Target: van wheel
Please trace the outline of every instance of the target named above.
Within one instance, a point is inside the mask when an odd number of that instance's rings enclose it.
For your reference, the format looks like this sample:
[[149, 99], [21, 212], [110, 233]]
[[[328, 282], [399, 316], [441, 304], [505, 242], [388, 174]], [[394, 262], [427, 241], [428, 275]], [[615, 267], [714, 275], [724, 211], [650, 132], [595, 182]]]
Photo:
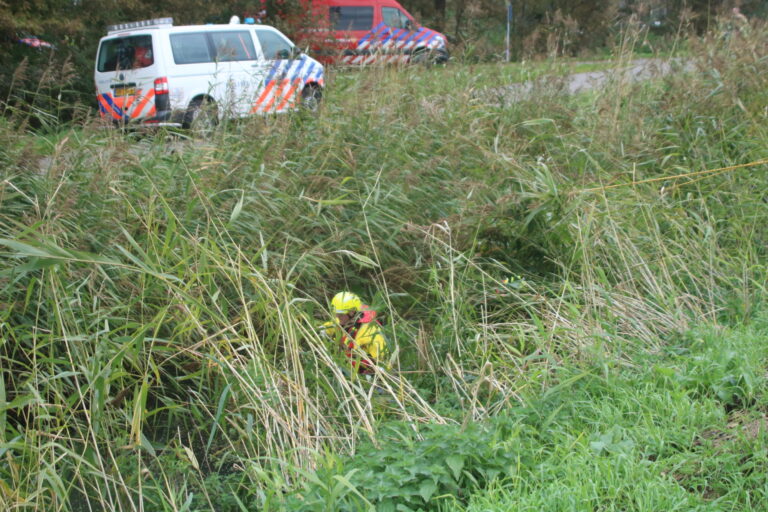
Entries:
[[410, 61], [415, 64], [420, 64], [428, 67], [432, 65], [446, 63], [449, 57], [448, 52], [442, 49], [433, 50], [425, 48], [421, 48], [414, 50]]
[[197, 98], [191, 102], [184, 117], [183, 124], [183, 128], [190, 130], [193, 134], [205, 137], [210, 136], [218, 124], [218, 110], [215, 103], [204, 98]]
[[315, 112], [318, 110], [322, 96], [322, 90], [318, 86], [310, 84], [310, 85], [305, 86], [301, 93], [301, 99], [300, 106], [303, 111]]

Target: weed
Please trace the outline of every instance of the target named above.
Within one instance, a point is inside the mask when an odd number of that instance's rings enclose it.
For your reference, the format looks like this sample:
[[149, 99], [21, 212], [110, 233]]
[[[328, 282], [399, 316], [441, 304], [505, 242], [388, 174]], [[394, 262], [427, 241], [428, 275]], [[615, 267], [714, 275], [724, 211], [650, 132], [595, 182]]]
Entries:
[[[644, 84], [617, 79], [589, 95], [565, 96], [555, 83], [538, 82], [527, 99], [501, 107], [472, 92], [512, 70], [464, 67], [330, 73], [326, 107], [319, 116], [266, 117], [230, 124], [204, 141], [161, 132], [142, 138], [94, 128], [92, 123], [52, 126], [45, 137], [23, 132], [12, 116], [0, 122], [0, 305], [0, 503], [5, 508], [136, 510], [353, 509], [376, 507], [439, 509], [623, 510], [764, 509], [765, 482], [758, 464], [765, 436], [740, 437], [726, 426], [739, 412], [757, 422], [763, 405], [767, 230], [762, 166], [691, 176], [694, 172], [765, 159], [766, 31], [755, 25], [752, 37], [690, 41], [691, 67]], [[379, 370], [371, 381], [344, 377], [337, 352], [316, 330], [328, 317], [327, 299], [342, 288], [368, 296], [387, 319], [392, 370]], [[716, 447], [712, 431], [729, 432]]]

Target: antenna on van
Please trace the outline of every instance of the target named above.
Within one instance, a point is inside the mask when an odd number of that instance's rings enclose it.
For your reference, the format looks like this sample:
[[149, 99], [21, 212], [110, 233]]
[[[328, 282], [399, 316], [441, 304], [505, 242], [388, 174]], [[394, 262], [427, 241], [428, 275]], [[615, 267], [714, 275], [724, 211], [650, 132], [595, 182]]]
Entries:
[[230, 19], [229, 24], [240, 24], [240, 20], [239, 16], [235, 15], [233, 15]]

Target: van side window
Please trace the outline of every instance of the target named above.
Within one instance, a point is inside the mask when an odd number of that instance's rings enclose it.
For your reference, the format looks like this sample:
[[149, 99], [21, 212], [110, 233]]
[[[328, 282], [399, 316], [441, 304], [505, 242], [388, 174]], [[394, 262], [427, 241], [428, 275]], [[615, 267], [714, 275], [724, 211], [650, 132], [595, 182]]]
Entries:
[[371, 30], [373, 23], [373, 7], [369, 6], [333, 6], [329, 8], [331, 25], [334, 30], [350, 31], [363, 30]]
[[177, 34], [171, 34], [170, 39], [175, 64], [189, 64], [210, 62], [213, 61], [211, 50], [209, 47], [206, 33], [199, 33]]
[[385, 25], [399, 29], [411, 29], [412, 25], [410, 20], [400, 9], [389, 7], [382, 7], [382, 16]]
[[226, 32], [211, 32], [210, 35], [216, 54], [216, 60], [224, 62], [229, 61], [256, 60], [256, 56], [252, 39], [249, 31], [228, 31]]
[[153, 54], [152, 37], [148, 35], [122, 37], [113, 39], [109, 39], [102, 42], [98, 57], [97, 68], [99, 72], [137, 69], [151, 66], [154, 62]]
[[282, 59], [289, 59], [290, 57], [293, 46], [290, 42], [279, 34], [275, 32], [267, 30], [256, 30], [257, 37], [261, 46], [264, 58], [269, 60]]

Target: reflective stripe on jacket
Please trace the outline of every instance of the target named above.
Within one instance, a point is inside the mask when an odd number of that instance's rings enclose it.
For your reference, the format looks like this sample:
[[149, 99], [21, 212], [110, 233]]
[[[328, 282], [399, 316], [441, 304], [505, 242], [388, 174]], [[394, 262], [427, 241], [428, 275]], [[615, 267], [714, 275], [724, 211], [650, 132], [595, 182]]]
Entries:
[[[345, 330], [336, 321], [332, 329], [326, 329], [327, 334], [336, 339], [340, 339], [340, 344], [344, 347], [345, 354], [350, 361], [353, 368], [357, 368], [358, 373], [369, 373], [373, 371], [373, 365], [379, 362], [379, 359], [384, 357], [386, 350], [386, 341], [381, 330], [381, 324], [376, 318], [376, 312], [364, 305], [361, 310], [362, 314], [352, 327]], [[356, 353], [355, 349], [362, 351], [365, 355]]]

